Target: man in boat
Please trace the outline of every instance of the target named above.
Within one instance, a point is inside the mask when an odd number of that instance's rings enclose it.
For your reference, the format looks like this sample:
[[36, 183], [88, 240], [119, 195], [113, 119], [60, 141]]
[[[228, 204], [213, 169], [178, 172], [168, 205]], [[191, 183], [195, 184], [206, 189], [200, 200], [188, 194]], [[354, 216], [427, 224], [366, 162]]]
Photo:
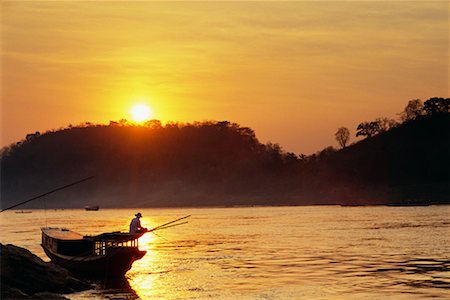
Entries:
[[135, 213], [135, 218], [133, 218], [130, 224], [130, 233], [137, 233], [146, 232], [147, 230], [147, 228], [142, 227], [141, 224], [140, 219], [142, 216], [142, 215], [139, 211], [136, 215]]

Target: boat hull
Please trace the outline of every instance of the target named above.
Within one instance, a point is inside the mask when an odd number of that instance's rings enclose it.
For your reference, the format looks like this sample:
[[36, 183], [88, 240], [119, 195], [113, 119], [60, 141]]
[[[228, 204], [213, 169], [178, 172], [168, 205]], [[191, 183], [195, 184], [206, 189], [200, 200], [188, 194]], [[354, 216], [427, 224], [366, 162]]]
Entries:
[[85, 206], [85, 210], [88, 211], [97, 211], [99, 210], [99, 206]]
[[65, 268], [72, 272], [84, 277], [101, 279], [123, 277], [127, 271], [131, 269], [133, 262], [142, 258], [146, 253], [146, 251], [142, 251], [131, 247], [121, 247], [108, 249], [107, 253], [104, 255], [93, 255], [77, 257], [73, 257], [59, 254], [52, 251], [44, 245], [41, 245], [45, 252], [52, 262]]

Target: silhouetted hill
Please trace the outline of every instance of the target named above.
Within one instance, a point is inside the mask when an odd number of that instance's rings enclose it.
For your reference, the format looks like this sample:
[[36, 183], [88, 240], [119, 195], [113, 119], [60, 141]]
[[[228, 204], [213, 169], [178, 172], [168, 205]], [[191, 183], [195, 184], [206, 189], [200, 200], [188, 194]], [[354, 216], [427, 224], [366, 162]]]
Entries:
[[422, 117], [338, 151], [328, 148], [315, 155], [301, 158], [292, 153], [284, 153], [278, 145], [260, 143], [251, 129], [227, 122], [208, 122], [184, 125], [170, 124], [163, 127], [158, 122], [145, 126], [129, 126], [112, 122], [109, 126], [101, 125], [92, 125], [27, 136], [27, 140], [4, 150], [1, 159], [1, 204], [3, 208], [57, 187], [94, 174], [95, 179], [31, 203], [28, 207], [81, 207], [87, 204], [95, 204], [106, 207], [187, 206], [313, 204], [369, 204], [402, 203], [431, 201], [435, 203], [449, 203], [449, 131], [449, 114], [432, 116]]
[[[424, 116], [412, 121], [405, 122], [399, 126], [336, 152], [326, 152], [315, 160], [311, 169], [320, 171], [316, 178], [319, 180], [318, 187], [325, 189], [327, 185], [322, 183], [328, 181], [330, 186], [335, 189], [341, 204], [386, 204], [449, 203], [449, 165], [449, 137], [450, 119], [448, 113], [434, 116]], [[328, 190], [325, 194], [326, 199], [330, 194]]]
[[219, 122], [181, 126], [177, 125], [153, 128], [133, 126], [92, 126], [81, 128], [70, 128], [37, 136], [9, 150], [2, 158], [2, 205], [40, 193], [78, 178], [95, 175], [95, 180], [53, 196], [63, 201], [47, 201], [49, 205], [68, 206], [79, 206], [89, 202], [104, 206], [151, 206], [237, 204], [245, 200], [265, 198], [271, 190], [272, 178], [276, 176], [276, 168], [283, 166], [280, 158], [273, 154], [275, 150], [258, 142], [252, 130], [225, 122]]

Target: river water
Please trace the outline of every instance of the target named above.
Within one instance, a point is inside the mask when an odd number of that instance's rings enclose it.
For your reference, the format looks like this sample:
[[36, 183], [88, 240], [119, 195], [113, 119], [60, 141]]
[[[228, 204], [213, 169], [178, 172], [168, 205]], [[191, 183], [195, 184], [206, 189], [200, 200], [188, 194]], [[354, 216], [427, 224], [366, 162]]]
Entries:
[[30, 213], [5, 212], [1, 214], [1, 243], [12, 243], [26, 248], [42, 258], [48, 260], [40, 246], [40, 226], [62, 226], [83, 234], [96, 234], [109, 231], [126, 231], [130, 220], [138, 210], [143, 214], [142, 225], [150, 228], [185, 215], [191, 215], [187, 224], [155, 232], [159, 235], [147, 234], [140, 239], [140, 248], [148, 252], [126, 275], [127, 280], [121, 288], [104, 289], [100, 284], [96, 289], [65, 296], [71, 299], [324, 299], [412, 299], [445, 298], [450, 296], [450, 206], [406, 207], [381, 207], [302, 206], [298, 207], [199, 208], [193, 209], [104, 209], [94, 212], [79, 210], [34, 210]]

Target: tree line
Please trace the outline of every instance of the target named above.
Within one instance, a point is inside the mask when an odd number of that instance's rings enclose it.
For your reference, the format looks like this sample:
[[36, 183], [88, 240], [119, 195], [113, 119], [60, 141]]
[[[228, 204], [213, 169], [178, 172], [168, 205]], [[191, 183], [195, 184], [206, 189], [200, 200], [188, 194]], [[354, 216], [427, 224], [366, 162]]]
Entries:
[[[261, 143], [252, 129], [227, 121], [215, 121], [188, 123], [170, 123], [163, 125], [156, 119], [141, 125], [131, 123], [126, 120], [111, 121], [108, 125], [85, 123], [43, 133], [35, 132], [19, 143], [3, 149], [1, 156], [1, 189], [2, 205], [6, 205], [89, 175], [96, 175], [96, 180], [82, 187], [75, 187], [63, 195], [64, 201], [52, 202], [63, 207], [79, 207], [94, 203], [102, 206], [121, 207], [156, 206], [184, 206], [312, 204], [385, 204], [401, 202], [422, 202], [445, 203], [449, 201], [448, 185], [449, 179], [449, 99], [433, 98], [422, 103], [418, 100], [410, 100], [401, 115], [403, 121], [353, 144], [348, 144], [349, 130], [342, 127], [336, 137], [343, 149], [337, 150], [330, 146], [312, 155], [297, 154], [284, 151], [280, 145], [273, 143]], [[90, 202], [82, 202], [88, 194]]]
[[[419, 99], [410, 100], [404, 109], [400, 114], [400, 122], [386, 117], [378, 118], [373, 121], [365, 121], [359, 124], [356, 129], [356, 137], [361, 136], [367, 138], [372, 137], [380, 133], [385, 132], [400, 125], [405, 122], [411, 121], [421, 117], [431, 116], [439, 114], [448, 114], [450, 110], [450, 98], [434, 97], [423, 102]], [[347, 146], [350, 140], [350, 132], [348, 128], [344, 127], [340, 127], [335, 134], [335, 137], [339, 145], [343, 148]]]

